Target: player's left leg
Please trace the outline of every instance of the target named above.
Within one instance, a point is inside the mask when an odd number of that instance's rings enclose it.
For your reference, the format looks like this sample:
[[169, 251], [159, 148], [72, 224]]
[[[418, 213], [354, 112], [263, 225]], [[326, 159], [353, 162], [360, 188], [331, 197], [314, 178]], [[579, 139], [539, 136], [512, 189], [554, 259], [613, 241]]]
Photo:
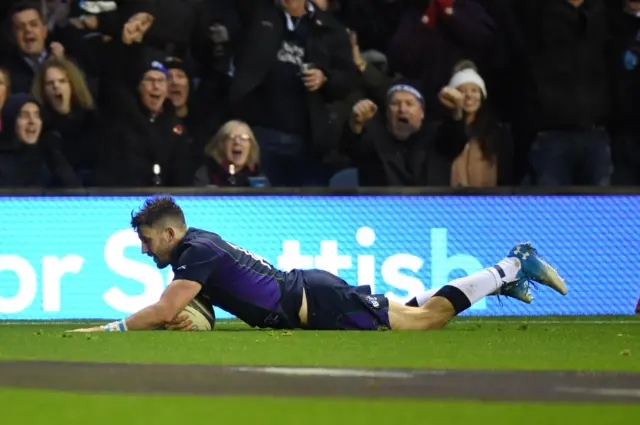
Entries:
[[[504, 285], [499, 289], [488, 295], [493, 295], [498, 296], [502, 295], [519, 300], [525, 303], [530, 304], [534, 299], [531, 293], [528, 280], [521, 279], [508, 285]], [[415, 307], [421, 307], [438, 292], [440, 288], [433, 288], [421, 293], [414, 297], [405, 304], [406, 306]]]
[[423, 306], [416, 308], [390, 302], [389, 309], [389, 317], [391, 328], [397, 330], [410, 329], [417, 330], [438, 329], [444, 327], [452, 318], [483, 298], [508, 285], [513, 285], [523, 280], [532, 280], [550, 287], [563, 295], [567, 293], [566, 285], [555, 269], [540, 257], [537, 252], [529, 243], [516, 245], [506, 258], [494, 266], [470, 276], [455, 280], [437, 291]]

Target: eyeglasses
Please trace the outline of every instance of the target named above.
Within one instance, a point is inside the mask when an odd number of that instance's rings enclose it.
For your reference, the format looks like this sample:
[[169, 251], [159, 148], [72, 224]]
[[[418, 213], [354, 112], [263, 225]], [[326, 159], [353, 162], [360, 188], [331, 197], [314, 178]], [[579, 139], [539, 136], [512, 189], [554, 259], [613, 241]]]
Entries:
[[166, 77], [157, 78], [149, 77], [144, 77], [142, 81], [144, 83], [150, 85], [158, 84], [159, 85], [168, 83]]
[[249, 143], [253, 140], [252, 139], [248, 134], [242, 134], [238, 135], [229, 135], [227, 138], [228, 141], [234, 141], [245, 143]]

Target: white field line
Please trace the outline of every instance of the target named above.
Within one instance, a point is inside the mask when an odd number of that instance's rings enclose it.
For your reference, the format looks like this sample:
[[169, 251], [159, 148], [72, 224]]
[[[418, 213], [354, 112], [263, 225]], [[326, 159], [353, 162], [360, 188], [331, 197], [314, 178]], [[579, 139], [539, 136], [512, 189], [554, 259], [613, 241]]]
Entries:
[[561, 392], [579, 394], [588, 394], [604, 396], [617, 397], [627, 397], [640, 398], [640, 389], [628, 388], [594, 388], [572, 387], [558, 387], [555, 391]]

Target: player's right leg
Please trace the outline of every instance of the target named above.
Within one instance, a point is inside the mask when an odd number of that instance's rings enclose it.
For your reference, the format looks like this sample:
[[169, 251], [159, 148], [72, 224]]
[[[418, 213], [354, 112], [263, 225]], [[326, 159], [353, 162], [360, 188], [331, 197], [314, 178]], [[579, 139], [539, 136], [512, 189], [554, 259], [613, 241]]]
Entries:
[[532, 280], [549, 287], [564, 295], [567, 293], [566, 285], [555, 269], [539, 256], [537, 252], [530, 243], [518, 245], [512, 249], [508, 256], [496, 265], [469, 276], [455, 280], [437, 291], [422, 307], [411, 307], [395, 303], [390, 303], [389, 310], [389, 317], [391, 328], [395, 330], [419, 330], [438, 329], [444, 327], [452, 318], [468, 308], [486, 296], [523, 280]]

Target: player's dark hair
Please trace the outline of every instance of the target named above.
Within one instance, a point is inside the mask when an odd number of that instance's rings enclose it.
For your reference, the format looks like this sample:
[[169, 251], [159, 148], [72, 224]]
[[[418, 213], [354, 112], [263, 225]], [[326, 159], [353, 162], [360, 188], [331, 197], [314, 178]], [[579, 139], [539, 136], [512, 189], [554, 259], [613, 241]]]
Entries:
[[137, 212], [132, 211], [131, 216], [131, 226], [136, 231], [143, 226], [147, 226], [152, 227], [158, 222], [165, 219], [170, 219], [183, 225], [186, 225], [184, 214], [181, 208], [176, 203], [173, 198], [167, 196], [147, 199], [144, 204], [141, 210]]

